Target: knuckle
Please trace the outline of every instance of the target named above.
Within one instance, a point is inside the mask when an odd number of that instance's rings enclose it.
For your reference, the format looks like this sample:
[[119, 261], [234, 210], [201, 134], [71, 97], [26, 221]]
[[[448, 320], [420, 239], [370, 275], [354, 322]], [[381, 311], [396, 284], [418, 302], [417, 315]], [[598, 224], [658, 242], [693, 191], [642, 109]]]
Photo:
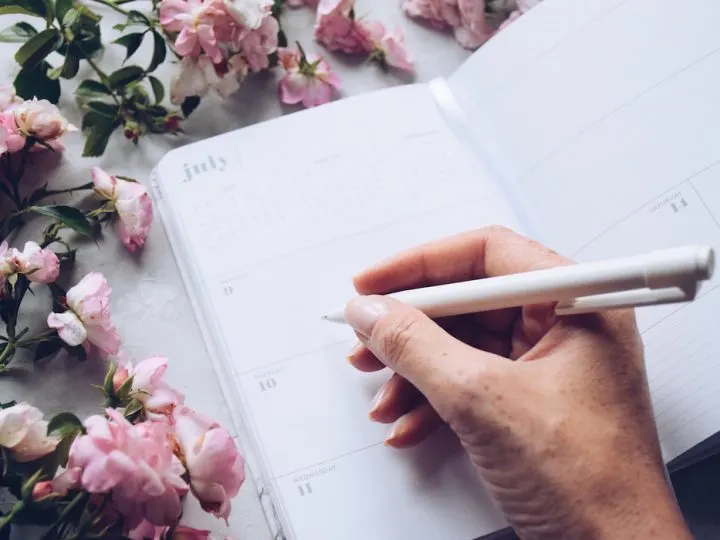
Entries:
[[388, 359], [392, 359], [395, 364], [405, 361], [410, 352], [414, 338], [417, 334], [417, 321], [412, 313], [399, 313], [386, 318], [379, 329], [378, 336], [378, 343], [381, 354]]

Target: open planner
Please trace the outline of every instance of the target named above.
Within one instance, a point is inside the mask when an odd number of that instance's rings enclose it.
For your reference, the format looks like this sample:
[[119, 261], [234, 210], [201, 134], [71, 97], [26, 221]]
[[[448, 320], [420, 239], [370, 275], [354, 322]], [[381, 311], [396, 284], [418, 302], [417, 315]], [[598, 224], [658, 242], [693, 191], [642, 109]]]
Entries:
[[[321, 314], [353, 297], [352, 275], [405, 248], [489, 224], [504, 224], [582, 262], [686, 244], [720, 245], [720, 6], [719, 0], [639, 0], [547, 0], [494, 37], [447, 79], [398, 87], [346, 99], [198, 142], [167, 154], [154, 172], [155, 196], [227, 398], [251, 455], [250, 467], [269, 498], [268, 512], [285, 537], [296, 540], [469, 540], [489, 535], [507, 526], [455, 440], [444, 431], [412, 450], [394, 450], [383, 445], [390, 426], [373, 423], [367, 418], [373, 396], [390, 373], [358, 373], [345, 359], [356, 338], [348, 327], [321, 321]], [[637, 314], [645, 345], [652, 397], [664, 456], [671, 470], [720, 429], [720, 358], [715, 339], [720, 329], [720, 276], [704, 284], [695, 303], [638, 309]]]

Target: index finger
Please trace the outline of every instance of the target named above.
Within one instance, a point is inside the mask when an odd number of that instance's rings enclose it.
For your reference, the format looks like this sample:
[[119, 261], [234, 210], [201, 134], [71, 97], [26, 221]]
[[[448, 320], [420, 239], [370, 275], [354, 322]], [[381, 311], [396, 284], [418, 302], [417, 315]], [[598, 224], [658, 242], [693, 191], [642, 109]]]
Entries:
[[364, 271], [355, 277], [354, 284], [358, 294], [385, 294], [401, 290], [536, 270], [568, 264], [573, 262], [541, 244], [504, 227], [490, 226], [475, 231], [464, 233], [408, 250]]

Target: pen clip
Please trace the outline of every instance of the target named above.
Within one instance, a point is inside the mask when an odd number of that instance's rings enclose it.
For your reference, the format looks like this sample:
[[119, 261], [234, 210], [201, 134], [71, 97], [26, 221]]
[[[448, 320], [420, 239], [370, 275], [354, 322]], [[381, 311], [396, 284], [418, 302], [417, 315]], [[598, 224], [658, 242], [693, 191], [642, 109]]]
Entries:
[[684, 287], [670, 287], [662, 289], [641, 289], [581, 297], [559, 303], [556, 307], [555, 311], [557, 315], [567, 315], [580, 314], [612, 309], [630, 308], [687, 302], [694, 300], [698, 290], [698, 284], [696, 282]]

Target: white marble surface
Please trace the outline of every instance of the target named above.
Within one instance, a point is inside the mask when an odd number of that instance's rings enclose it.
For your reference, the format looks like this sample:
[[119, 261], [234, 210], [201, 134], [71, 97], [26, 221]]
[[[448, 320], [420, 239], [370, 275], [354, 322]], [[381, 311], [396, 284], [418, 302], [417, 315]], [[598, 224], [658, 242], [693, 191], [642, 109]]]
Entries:
[[[136, 361], [154, 353], [170, 357], [169, 381], [185, 392], [190, 406], [231, 426], [230, 416], [208, 357], [162, 225], [158, 217], [144, 252], [131, 257], [109, 230], [99, 245], [87, 244], [80, 249], [71, 284], [91, 270], [103, 272], [112, 287], [112, 311], [126, 349]], [[150, 170], [170, 148], [292, 112], [297, 109], [282, 107], [277, 98], [277, 79], [275, 73], [267, 73], [248, 81], [242, 89], [229, 100], [207, 99], [185, 125], [187, 134], [180, 137], [156, 136], [145, 137], [137, 148], [116, 132], [103, 158], [81, 159], [82, 137], [77, 133], [66, 138], [67, 150], [59, 161], [47, 156], [42, 158], [28, 181], [50, 180], [50, 187], [57, 189], [88, 182], [90, 168], [97, 164], [112, 173], [135, 177], [147, 183]], [[81, 363], [60, 356], [47, 366], [33, 366], [30, 358], [19, 356], [13, 363], [13, 371], [0, 380], [0, 396], [3, 401], [14, 399], [31, 401], [49, 414], [68, 409], [82, 417], [101, 411], [102, 395], [90, 385], [101, 383], [106, 366], [96, 359]], [[399, 0], [357, 0], [359, 13], [403, 28], [417, 67], [416, 81], [426, 81], [437, 76], [450, 74], [469, 54], [449, 35], [408, 20], [402, 13]], [[406, 77], [384, 73], [375, 66], [346, 56], [329, 54], [328, 58], [345, 83], [341, 97], [372, 91], [412, 81]], [[249, 479], [235, 501], [229, 529], [232, 537], [245, 540], [265, 540], [271, 537], [253, 483]], [[313, 11], [308, 9], [287, 10], [282, 19], [291, 42], [299, 38], [306, 50], [323, 50], [312, 41]], [[48, 308], [47, 298], [32, 298], [24, 310], [34, 332], [42, 331]], [[71, 121], [80, 126], [81, 115], [71, 96], [78, 78], [74, 81], [64, 81], [60, 107]], [[203, 514], [194, 503], [186, 511], [186, 522], [221, 532], [227, 531], [222, 523]], [[17, 70], [12, 59], [17, 44], [0, 44], [0, 72], [5, 80], [13, 78]], [[104, 16], [102, 25], [106, 44], [115, 33], [111, 26], [121, 20], [119, 15], [102, 6], [93, 7]], [[102, 66], [118, 66], [124, 49], [111, 44], [104, 53]], [[168, 81], [173, 68], [168, 64], [157, 73], [163, 81]], [[36, 227], [28, 227], [21, 239], [36, 237], [40, 229]], [[145, 63], [149, 51], [142, 48], [135, 61]], [[0, 26], [4, 27], [13, 22], [13, 16], [0, 17]], [[84, 64], [80, 74], [91, 75]], [[142, 1], [129, 6], [143, 6]]]

